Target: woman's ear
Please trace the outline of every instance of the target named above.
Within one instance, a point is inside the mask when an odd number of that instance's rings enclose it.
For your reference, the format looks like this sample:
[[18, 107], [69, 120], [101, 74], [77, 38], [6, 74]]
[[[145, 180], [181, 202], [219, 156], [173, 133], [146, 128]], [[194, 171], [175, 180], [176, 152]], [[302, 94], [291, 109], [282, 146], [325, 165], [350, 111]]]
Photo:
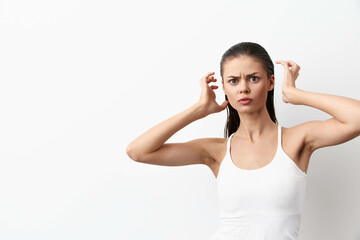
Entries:
[[268, 91], [272, 91], [270, 90], [274, 89], [274, 85], [275, 81], [274, 75], [271, 75], [271, 78], [269, 80], [269, 84], [270, 82]]

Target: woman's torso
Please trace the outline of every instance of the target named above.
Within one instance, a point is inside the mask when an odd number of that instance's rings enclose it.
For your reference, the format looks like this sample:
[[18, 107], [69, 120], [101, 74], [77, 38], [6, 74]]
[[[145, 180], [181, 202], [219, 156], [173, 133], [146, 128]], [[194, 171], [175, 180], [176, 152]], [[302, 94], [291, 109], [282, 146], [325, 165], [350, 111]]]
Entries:
[[[250, 145], [249, 140], [241, 139], [234, 137], [231, 142], [231, 145], [236, 146], [231, 153], [231, 157], [235, 165], [239, 168], [249, 170], [262, 168], [271, 162], [275, 155], [277, 150], [277, 129], [275, 129], [271, 135], [263, 138], [262, 140]], [[286, 128], [282, 127], [281, 136], [281, 143], [282, 149], [288, 156], [303, 172], [307, 173], [307, 171], [310, 159], [312, 153], [309, 146], [306, 145], [304, 139], [305, 137], [303, 132], [300, 127], [295, 126], [291, 128]], [[228, 138], [214, 138], [212, 142], [206, 146], [207, 150], [214, 160], [208, 165], [216, 178], [218, 176], [219, 168], [227, 152], [227, 148]]]
[[[289, 240], [296, 240], [299, 232], [302, 208], [306, 190], [306, 173], [295, 161], [299, 161], [306, 151], [302, 150], [294, 151], [298, 156], [294, 162], [283, 149], [283, 145], [294, 146], [301, 149], [309, 148], [302, 144], [304, 137], [299, 133], [290, 141], [283, 141], [287, 134], [282, 134], [282, 129], [280, 125], [276, 125], [276, 129], [263, 134], [264, 137], [251, 143], [249, 139], [238, 137], [233, 134], [227, 139], [225, 153], [218, 169], [214, 168], [216, 172], [219, 206], [219, 226], [212, 236], [210, 240], [264, 240], [268, 239]], [[287, 131], [288, 137], [291, 131]]]

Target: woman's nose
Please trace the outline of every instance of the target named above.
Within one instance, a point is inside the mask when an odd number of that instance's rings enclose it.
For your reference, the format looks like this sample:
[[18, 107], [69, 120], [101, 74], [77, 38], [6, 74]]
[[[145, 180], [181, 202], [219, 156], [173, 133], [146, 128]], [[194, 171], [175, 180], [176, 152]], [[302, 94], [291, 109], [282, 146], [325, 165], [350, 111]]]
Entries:
[[248, 93], [249, 91], [248, 85], [243, 81], [243, 82], [240, 82], [239, 87], [240, 93]]

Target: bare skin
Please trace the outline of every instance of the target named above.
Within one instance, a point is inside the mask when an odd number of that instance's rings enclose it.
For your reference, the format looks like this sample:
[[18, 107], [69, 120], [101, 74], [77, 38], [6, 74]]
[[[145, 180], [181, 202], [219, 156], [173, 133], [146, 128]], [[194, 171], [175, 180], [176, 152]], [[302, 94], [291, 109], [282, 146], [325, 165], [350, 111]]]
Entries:
[[[240, 168], [249, 170], [261, 168], [270, 163], [276, 154], [277, 146], [277, 129], [274, 129], [273, 131], [256, 143], [251, 143], [245, 139], [233, 136], [231, 143], [231, 158], [235, 165]], [[294, 162], [301, 170], [307, 173], [309, 163], [312, 152], [303, 142], [301, 137], [292, 137], [296, 134], [294, 129], [282, 127], [282, 147], [284, 151]], [[215, 138], [207, 145], [207, 149], [213, 157], [214, 161], [208, 165], [216, 178], [219, 171], [219, 168], [226, 154], [228, 139], [226, 138], [221, 138], [215, 139]]]
[[[223, 111], [229, 103], [236, 109], [241, 119], [241, 123], [238, 129], [234, 134], [231, 143], [231, 157], [236, 166], [243, 169], [255, 169], [263, 167], [271, 162], [276, 152], [277, 142], [277, 126], [270, 118], [265, 107], [267, 92], [273, 89], [275, 80], [273, 74], [269, 79], [262, 65], [251, 57], [241, 56], [230, 60], [224, 63], [223, 82], [223, 91], [228, 97], [229, 101], [224, 101], [220, 106], [215, 100], [215, 91], [218, 87], [209, 83], [218, 81], [212, 76], [215, 72], [210, 72], [200, 79], [201, 93], [199, 100], [194, 105], [172, 117], [156, 125], [138, 137], [129, 144], [126, 150], [129, 157], [138, 162], [168, 166], [179, 166], [193, 164], [205, 164], [211, 169], [215, 177], [217, 177], [220, 165], [226, 153], [228, 138], [199, 138], [183, 143], [165, 143], [173, 134], [192, 122], [205, 117], [211, 114]], [[284, 102], [296, 105], [304, 105], [316, 108], [329, 114], [332, 118], [322, 121], [310, 121], [288, 128], [282, 128], [282, 147], [284, 151], [302, 171], [307, 172], [311, 154], [317, 149], [328, 146], [340, 144], [350, 140], [360, 135], [360, 101], [353, 99], [334, 95], [310, 92], [295, 88], [295, 81], [299, 74], [300, 67], [294, 61], [275, 61], [284, 66], [285, 74], [282, 89], [282, 98]], [[252, 99], [250, 104], [245, 105], [237, 101], [244, 97], [248, 97]], [[252, 76], [247, 76], [254, 72], [259, 72]]]
[[[277, 126], [271, 119], [267, 111], [265, 104], [268, 91], [272, 90], [274, 86], [274, 75], [269, 79], [266, 78], [266, 73], [261, 64], [250, 57], [239, 57], [227, 62], [224, 66], [224, 77], [222, 83], [224, 92], [228, 97], [231, 106], [237, 110], [241, 120], [240, 126], [234, 134], [231, 143], [231, 158], [235, 165], [240, 168], [249, 170], [261, 168], [265, 166], [271, 162], [275, 155], [277, 150]], [[292, 127], [294, 128], [282, 128], [282, 148], [300, 169], [306, 173], [312, 152], [310, 146], [305, 144], [304, 135], [301, 128]], [[224, 139], [213, 139], [211, 143], [207, 147], [214, 160], [209, 166], [216, 178], [220, 165], [226, 154], [228, 139]], [[237, 100], [247, 96], [253, 100], [250, 104], [244, 105]], [[255, 72], [259, 73], [247, 77], [246, 75]], [[236, 78], [228, 76], [235, 76]]]

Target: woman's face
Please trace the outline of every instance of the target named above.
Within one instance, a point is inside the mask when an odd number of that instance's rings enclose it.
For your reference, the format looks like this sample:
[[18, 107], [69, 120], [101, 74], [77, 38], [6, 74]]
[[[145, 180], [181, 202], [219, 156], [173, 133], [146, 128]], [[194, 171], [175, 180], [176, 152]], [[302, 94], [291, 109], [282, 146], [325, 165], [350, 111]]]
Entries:
[[[266, 104], [267, 92], [274, 88], [274, 76], [273, 74], [269, 80], [267, 77], [266, 72], [261, 63], [257, 61], [253, 58], [248, 56], [240, 56], [227, 61], [223, 64], [223, 92], [227, 95], [230, 105], [240, 113], [243, 112], [252, 112], [260, 109]], [[238, 101], [245, 97], [252, 99], [248, 104]]]

